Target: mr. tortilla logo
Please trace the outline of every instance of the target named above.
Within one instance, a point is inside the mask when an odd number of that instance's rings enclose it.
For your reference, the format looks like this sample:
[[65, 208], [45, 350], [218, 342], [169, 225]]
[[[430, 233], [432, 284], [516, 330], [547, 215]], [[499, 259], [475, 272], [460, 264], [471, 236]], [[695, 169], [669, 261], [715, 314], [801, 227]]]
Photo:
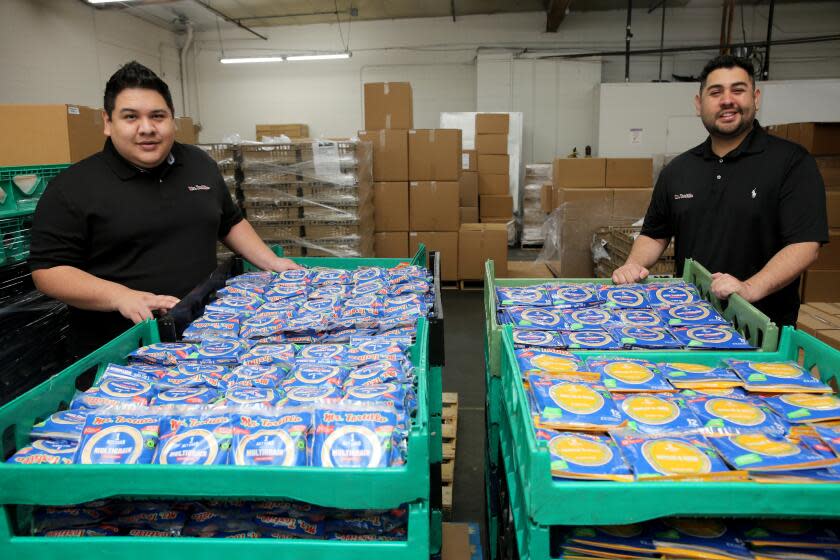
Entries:
[[800, 447], [784, 439], [772, 439], [763, 433], [750, 433], [733, 436], [730, 439], [731, 442], [742, 449], [749, 452], [771, 457], [787, 457], [796, 455], [801, 452]]
[[622, 361], [620, 362], [613, 362], [605, 365], [603, 369], [604, 373], [618, 380], [628, 384], [642, 384], [654, 379], [654, 372], [649, 368], [641, 364], [630, 361]]
[[759, 373], [772, 377], [790, 379], [795, 379], [801, 377], [804, 373], [801, 369], [791, 364], [785, 363], [759, 362], [749, 364], [749, 367]]
[[606, 444], [572, 434], [564, 434], [554, 437], [549, 443], [549, 449], [551, 453], [570, 463], [586, 467], [598, 467], [608, 464], [613, 458], [613, 452]]
[[659, 439], [647, 441], [642, 445], [641, 451], [644, 458], [653, 469], [664, 475], [697, 475], [709, 473], [712, 467], [710, 458], [701, 450], [689, 443], [673, 439]]
[[748, 402], [734, 399], [720, 398], [714, 398], [707, 401], [704, 406], [706, 412], [711, 415], [741, 426], [756, 426], [762, 424], [766, 419], [766, 414], [758, 407]]
[[584, 384], [560, 382], [549, 387], [549, 396], [556, 405], [562, 409], [572, 413], [582, 415], [593, 414], [602, 409], [605, 403], [604, 397], [597, 391], [591, 387]]
[[662, 425], [670, 423], [679, 417], [680, 413], [680, 409], [673, 403], [665, 399], [657, 397], [644, 395], [635, 395], [629, 397], [621, 403], [622, 411], [632, 419], [645, 424], [654, 425]]

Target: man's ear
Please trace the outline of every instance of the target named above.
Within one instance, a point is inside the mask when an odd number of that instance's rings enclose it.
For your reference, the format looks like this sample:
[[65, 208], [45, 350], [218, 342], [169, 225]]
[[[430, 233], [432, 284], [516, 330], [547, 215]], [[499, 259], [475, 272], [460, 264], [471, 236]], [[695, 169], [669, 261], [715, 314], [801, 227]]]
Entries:
[[700, 94], [696, 94], [694, 100], [694, 107], [695, 105], [696, 116], [700, 116], [701, 114], [701, 98]]
[[102, 110], [102, 116], [104, 129], [103, 131], [106, 136], [111, 137], [111, 120], [106, 111]]
[[762, 98], [760, 89], [756, 88], [754, 91], [754, 97], [755, 101], [756, 111], [760, 110], [761, 106], [761, 102]]

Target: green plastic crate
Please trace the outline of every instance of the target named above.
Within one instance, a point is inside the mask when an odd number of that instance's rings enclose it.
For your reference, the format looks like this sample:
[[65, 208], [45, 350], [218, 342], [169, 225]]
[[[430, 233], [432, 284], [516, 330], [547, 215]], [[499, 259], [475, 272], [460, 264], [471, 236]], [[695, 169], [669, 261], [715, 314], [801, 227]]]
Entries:
[[[410, 351], [418, 381], [418, 409], [409, 429], [407, 465], [393, 468], [336, 470], [313, 467], [272, 467], [250, 468], [227, 466], [106, 465], [22, 465], [0, 464], [0, 504], [69, 505], [112, 496], [287, 498], [331, 507], [356, 508], [386, 508], [418, 500], [428, 500], [430, 490], [429, 461], [429, 419], [426, 405], [427, 343], [427, 323], [423, 320], [418, 322], [417, 341]], [[39, 386], [0, 408], [0, 434], [5, 434], [0, 446], [0, 457], [8, 457], [12, 450], [28, 443], [31, 426], [68, 403], [76, 392], [76, 379], [93, 368], [100, 373], [108, 362], [124, 363], [124, 356], [136, 348], [159, 340], [156, 322], [147, 322], [135, 326], [100, 349], [85, 357]]]
[[0, 167], [0, 189], [5, 195], [3, 202], [0, 206], [0, 217], [12, 217], [33, 212], [49, 181], [71, 164], [59, 164], [57, 165], [27, 166], [21, 167]]
[[0, 218], [0, 266], [6, 266], [15, 263], [27, 260], [29, 255], [31, 238], [32, 214], [26, 214], [13, 217]]
[[[711, 274], [697, 262], [686, 258], [682, 279], [697, 286], [699, 293], [719, 310], [750, 343], [763, 351], [775, 351], [778, 345], [779, 330], [777, 326], [764, 314], [738, 295], [730, 296], [725, 310], [722, 302], [710, 293]], [[495, 290], [496, 286], [529, 286], [550, 283], [579, 283], [612, 284], [612, 280], [607, 278], [583, 279], [536, 278], [506, 279], [496, 278], [493, 260], [488, 260], [485, 264], [484, 299], [487, 343], [489, 348], [489, 364], [491, 372], [495, 375], [501, 375], [501, 330], [497, 320]], [[656, 281], [669, 281], [662, 278], [648, 279], [644, 283]]]
[[[536, 441], [527, 398], [514, 353], [511, 328], [505, 327], [503, 337], [505, 359], [502, 365], [503, 408], [500, 439], [503, 453], [510, 456], [509, 473], [515, 473], [522, 486], [527, 515], [533, 522], [544, 525], [626, 524], [667, 516], [772, 516], [840, 518], [840, 485], [822, 484], [762, 484], [754, 482], [639, 482], [630, 483], [553, 481], [550, 472], [550, 457], [545, 443]], [[730, 357], [768, 361], [795, 360], [827, 382], [840, 382], [840, 351], [800, 331], [785, 326], [777, 352], [623, 352], [615, 355], [658, 361], [676, 361], [712, 365]], [[582, 357], [598, 352], [575, 352]]]
[[[313, 267], [316, 266], [352, 270], [363, 267], [380, 267], [389, 268], [404, 264], [423, 266], [427, 266], [427, 252], [424, 244], [420, 244], [417, 252], [410, 260], [397, 258], [350, 258], [328, 257], [289, 257], [292, 261], [303, 266]], [[283, 248], [278, 245], [274, 245], [270, 248], [279, 256], [284, 256]], [[245, 263], [245, 271], [259, 270], [250, 263]]]
[[430, 514], [430, 522], [429, 555], [435, 555], [440, 553], [442, 545], [442, 534], [443, 512], [437, 509], [431, 509]]

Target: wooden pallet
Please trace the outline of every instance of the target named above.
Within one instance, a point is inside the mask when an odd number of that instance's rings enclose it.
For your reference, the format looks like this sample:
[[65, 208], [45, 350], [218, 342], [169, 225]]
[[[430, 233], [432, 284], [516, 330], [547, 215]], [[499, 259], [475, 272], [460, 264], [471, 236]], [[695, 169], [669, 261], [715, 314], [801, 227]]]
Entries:
[[441, 280], [439, 285], [440, 285], [441, 290], [455, 290], [459, 289], [459, 282], [456, 280]]
[[442, 492], [442, 505], [445, 513], [451, 513], [453, 501], [453, 490], [455, 466], [458, 408], [458, 393], [443, 393], [442, 424], [443, 459], [441, 466]]
[[459, 289], [463, 291], [483, 291], [484, 287], [484, 283], [483, 280], [459, 280]]

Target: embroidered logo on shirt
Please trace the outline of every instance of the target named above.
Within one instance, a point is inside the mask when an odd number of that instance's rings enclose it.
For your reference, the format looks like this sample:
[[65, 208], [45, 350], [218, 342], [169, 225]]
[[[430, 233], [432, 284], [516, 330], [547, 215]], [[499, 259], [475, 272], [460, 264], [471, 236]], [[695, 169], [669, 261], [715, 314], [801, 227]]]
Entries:
[[197, 191], [210, 190], [210, 187], [202, 184], [203, 185], [191, 185], [187, 187], [189, 191]]
[[757, 195], [756, 190], [756, 188], [754, 188], [751, 192], [751, 196], [754, 200], [755, 199]]
[[683, 194], [675, 194], [674, 197], [675, 200], [686, 199], [690, 199], [694, 198], [694, 197], [693, 193], [685, 193]]

